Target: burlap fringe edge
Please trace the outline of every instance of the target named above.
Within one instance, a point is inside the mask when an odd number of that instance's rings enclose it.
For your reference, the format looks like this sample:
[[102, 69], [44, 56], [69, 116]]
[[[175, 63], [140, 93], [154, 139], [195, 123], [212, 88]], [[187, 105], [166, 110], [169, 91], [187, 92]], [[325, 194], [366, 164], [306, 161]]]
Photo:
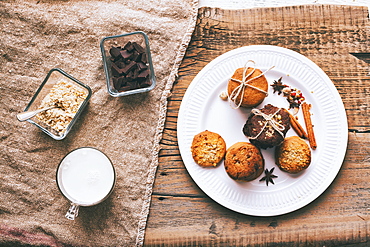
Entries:
[[161, 97], [160, 108], [160, 114], [155, 135], [154, 142], [151, 165], [150, 164], [148, 177], [146, 183], [146, 191], [144, 197], [144, 203], [142, 208], [141, 217], [139, 221], [138, 228], [138, 232], [136, 240], [136, 246], [143, 246], [144, 240], [145, 231], [151, 200], [152, 190], [154, 182], [156, 172], [158, 164], [158, 156], [160, 149], [160, 142], [162, 137], [167, 110], [167, 99], [170, 95], [173, 84], [177, 76], [179, 67], [185, 55], [188, 45], [190, 42], [196, 23], [198, 11], [198, 0], [193, 0], [192, 7], [193, 15], [190, 20], [186, 33], [183, 38], [177, 53], [176, 58], [169, 77], [167, 81], [166, 85]]

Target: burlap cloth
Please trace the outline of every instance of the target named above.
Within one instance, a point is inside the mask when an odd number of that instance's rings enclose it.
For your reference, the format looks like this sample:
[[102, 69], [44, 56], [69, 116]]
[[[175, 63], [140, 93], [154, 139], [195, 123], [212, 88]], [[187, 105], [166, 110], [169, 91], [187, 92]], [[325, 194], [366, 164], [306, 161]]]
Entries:
[[[150, 203], [151, 191], [157, 165], [157, 156], [160, 149], [160, 141], [166, 113], [166, 103], [179, 66], [195, 25], [197, 0], [147, 1], [86, 1], [69, 0], [60, 1], [44, 0], [10, 1], [0, 1], [0, 95], [1, 99], [0, 136], [0, 245], [25, 244], [55, 246], [127, 246], [142, 245]], [[48, 72], [51, 68], [60, 68], [91, 87], [93, 94], [89, 104], [76, 125], [64, 140], [56, 141], [29, 123], [16, 121], [16, 114], [24, 109]], [[117, 182], [114, 191], [108, 199], [99, 205], [80, 208], [80, 213], [74, 222], [64, 217], [70, 203], [59, 192], [55, 180], [56, 169], [60, 161], [69, 151], [82, 146], [95, 147], [107, 154], [114, 164], [117, 174]], [[156, 88], [151, 92], [139, 95], [116, 98], [109, 96], [106, 89], [99, 44], [103, 37], [125, 33], [139, 30], [146, 32], [149, 37], [157, 83]]]

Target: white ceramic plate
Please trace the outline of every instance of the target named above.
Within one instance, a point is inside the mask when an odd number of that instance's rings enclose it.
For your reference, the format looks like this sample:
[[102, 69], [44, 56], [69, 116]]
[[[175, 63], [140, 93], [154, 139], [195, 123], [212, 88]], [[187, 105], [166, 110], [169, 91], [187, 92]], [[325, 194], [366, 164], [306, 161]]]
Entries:
[[[288, 49], [275, 46], [258, 45], [242, 47], [228, 52], [218, 57], [203, 68], [188, 87], [180, 107], [177, 130], [179, 148], [184, 163], [189, 173], [198, 186], [210, 197], [220, 204], [232, 210], [245, 214], [257, 216], [271, 216], [285, 214], [298, 209], [310, 203], [323, 193], [335, 178], [341, 167], [347, 147], [348, 135], [347, 119], [344, 107], [338, 92], [329, 77], [314, 63], [303, 55]], [[265, 160], [265, 168], [276, 167], [274, 173], [278, 178], [274, 179], [275, 184], [268, 184], [259, 181], [264, 175], [251, 182], [237, 182], [230, 178], [225, 171], [223, 161], [217, 168], [202, 168], [193, 161], [190, 149], [194, 135], [202, 131], [207, 130], [219, 133], [225, 139], [227, 147], [239, 141], [249, 141], [244, 135], [242, 129], [250, 113], [250, 109], [232, 109], [227, 101], [223, 101], [219, 96], [221, 92], [226, 91], [227, 82], [237, 68], [243, 67], [248, 60], [254, 60], [257, 68], [265, 71], [272, 66], [276, 67], [265, 74], [270, 85], [276, 80], [283, 76], [283, 82], [302, 91], [307, 103], [312, 104], [311, 114], [318, 148], [312, 151], [312, 162], [308, 169], [297, 175], [291, 175], [283, 172], [277, 168], [274, 162], [274, 148], [261, 151]], [[269, 95], [257, 108], [261, 108], [268, 103], [288, 109], [289, 105], [285, 97], [273, 93], [272, 87], [269, 85]], [[305, 127], [301, 111], [298, 115], [300, 123]], [[296, 135], [293, 129], [288, 131], [287, 136]]]

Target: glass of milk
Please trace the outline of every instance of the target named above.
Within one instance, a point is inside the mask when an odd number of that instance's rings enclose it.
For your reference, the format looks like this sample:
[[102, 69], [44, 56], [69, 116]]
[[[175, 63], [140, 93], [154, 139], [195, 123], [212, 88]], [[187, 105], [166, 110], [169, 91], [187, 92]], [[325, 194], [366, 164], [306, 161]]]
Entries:
[[62, 194], [72, 203], [65, 217], [73, 221], [78, 216], [79, 206], [93, 206], [105, 200], [112, 193], [116, 179], [115, 170], [111, 161], [107, 156], [96, 148], [88, 147], [82, 147], [72, 151], [65, 156], [60, 163], [57, 170], [57, 184]]

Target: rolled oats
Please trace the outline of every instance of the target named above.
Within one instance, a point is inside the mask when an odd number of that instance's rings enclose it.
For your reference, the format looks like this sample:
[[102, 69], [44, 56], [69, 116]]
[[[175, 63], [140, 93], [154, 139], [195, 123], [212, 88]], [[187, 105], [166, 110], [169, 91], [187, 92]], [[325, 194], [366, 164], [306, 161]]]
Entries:
[[39, 109], [50, 106], [56, 106], [60, 108], [54, 108], [43, 112], [36, 115], [39, 120], [54, 130], [58, 132], [64, 132], [69, 124], [72, 120], [81, 105], [88, 95], [86, 91], [78, 86], [66, 81], [62, 80], [55, 84], [52, 88], [42, 101]]

